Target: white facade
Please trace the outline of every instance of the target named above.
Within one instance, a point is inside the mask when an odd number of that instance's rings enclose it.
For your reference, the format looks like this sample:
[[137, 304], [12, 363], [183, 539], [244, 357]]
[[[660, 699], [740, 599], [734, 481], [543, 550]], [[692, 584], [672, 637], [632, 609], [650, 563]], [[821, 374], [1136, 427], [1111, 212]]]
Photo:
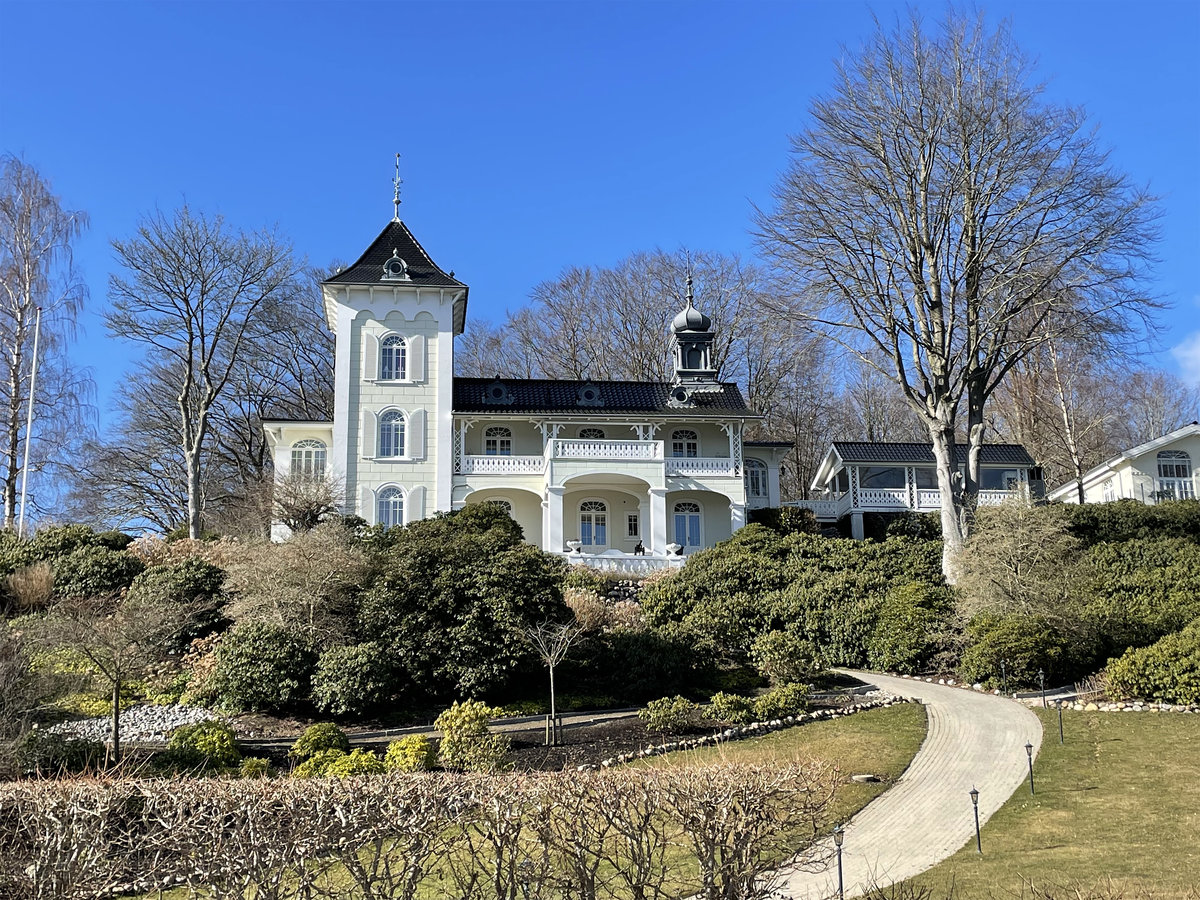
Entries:
[[[1200, 425], [1194, 422], [1162, 437], [1130, 449], [1086, 473], [1083, 478], [1084, 503], [1097, 503], [1130, 498], [1149, 505], [1166, 500], [1195, 499], [1200, 496], [1200, 472], [1196, 471], [1200, 458]], [[1079, 503], [1079, 485], [1075, 480], [1056, 488], [1048, 495], [1049, 499], [1072, 503]]]
[[453, 378], [454, 337], [464, 329], [468, 288], [437, 268], [401, 222], [394, 219], [358, 262], [323, 284], [328, 322], [336, 335], [334, 422], [264, 422], [278, 477], [287, 477], [295, 465], [344, 485], [345, 511], [374, 524], [403, 524], [475, 503], [502, 503], [530, 541], [544, 549], [605, 567], [650, 568], [724, 540], [745, 523], [748, 508], [779, 505], [780, 445], [743, 441], [746, 422], [755, 418], [734, 385], [718, 383], [709, 356], [712, 338], [710, 321], [689, 303], [674, 325], [678, 378], [671, 384], [518, 380]]

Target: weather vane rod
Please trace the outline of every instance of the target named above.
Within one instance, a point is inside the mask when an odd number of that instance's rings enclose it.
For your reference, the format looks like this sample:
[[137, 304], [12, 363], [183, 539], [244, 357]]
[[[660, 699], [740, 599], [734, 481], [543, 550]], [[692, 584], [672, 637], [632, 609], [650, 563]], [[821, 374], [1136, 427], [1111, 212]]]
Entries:
[[399, 221], [400, 191], [401, 184], [403, 183], [400, 177], [400, 154], [397, 152], [395, 156], [395, 173], [393, 181], [394, 191], [394, 221]]

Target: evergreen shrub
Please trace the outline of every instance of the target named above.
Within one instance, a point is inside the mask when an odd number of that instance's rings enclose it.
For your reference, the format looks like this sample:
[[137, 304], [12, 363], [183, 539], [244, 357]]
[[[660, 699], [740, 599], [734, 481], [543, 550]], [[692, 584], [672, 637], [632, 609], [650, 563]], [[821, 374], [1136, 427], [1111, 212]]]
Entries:
[[993, 688], [1002, 686], [1001, 661], [1005, 663], [1009, 689], [1038, 687], [1038, 669], [1044, 670], [1047, 685], [1062, 677], [1070, 640], [1043, 616], [1015, 614], [998, 615], [985, 614], [976, 617], [967, 628], [971, 642], [962, 655], [959, 671], [961, 680], [968, 683], [977, 682]]
[[503, 768], [511, 743], [505, 735], [489, 733], [488, 728], [490, 720], [499, 716], [501, 711], [479, 701], [467, 700], [453, 703], [451, 707], [440, 714], [435, 722], [435, 727], [442, 735], [438, 750], [439, 763], [446, 769], [479, 772], [496, 772]]
[[422, 735], [410, 735], [388, 744], [384, 759], [385, 768], [389, 771], [404, 772], [420, 772], [432, 769], [436, 761], [436, 754], [432, 740]]
[[638, 711], [638, 716], [645, 724], [649, 731], [659, 732], [678, 731], [694, 725], [701, 715], [702, 707], [682, 696], [666, 697], [649, 702], [643, 709]]
[[391, 667], [386, 661], [386, 656], [377, 642], [336, 647], [326, 650], [320, 655], [312, 680], [312, 697], [317, 708], [334, 716], [360, 715], [378, 709], [397, 687]]
[[242, 621], [226, 634], [217, 650], [211, 686], [220, 703], [231, 710], [276, 711], [287, 707], [308, 695], [314, 663], [314, 655], [306, 639], [291, 630], [261, 622]]
[[711, 696], [707, 712], [717, 722], [736, 724], [746, 724], [754, 720], [754, 701], [748, 697], [719, 691]]
[[1130, 649], [1118, 658], [1109, 661], [1105, 671], [1109, 694], [1115, 698], [1124, 699], [1135, 698], [1181, 704], [1200, 704], [1200, 618], [1181, 631], [1164, 637], [1148, 647]]
[[809, 686], [805, 684], [789, 683], [778, 686], [754, 699], [754, 718], [759, 721], [765, 721], [803, 713], [809, 708]]
[[350, 750], [350, 742], [346, 733], [333, 723], [319, 723], [308, 727], [294, 743], [288, 754], [300, 761], [308, 760], [322, 751], [337, 750], [347, 754]]
[[129, 588], [135, 579], [146, 568], [140, 560], [125, 552], [94, 544], [82, 545], [54, 559], [53, 565], [55, 594], [60, 597], [108, 597], [117, 595]]
[[208, 720], [176, 728], [170, 735], [167, 748], [169, 762], [175, 767], [183, 769], [227, 769], [237, 767], [242, 758], [233, 729], [226, 723], [215, 720]]

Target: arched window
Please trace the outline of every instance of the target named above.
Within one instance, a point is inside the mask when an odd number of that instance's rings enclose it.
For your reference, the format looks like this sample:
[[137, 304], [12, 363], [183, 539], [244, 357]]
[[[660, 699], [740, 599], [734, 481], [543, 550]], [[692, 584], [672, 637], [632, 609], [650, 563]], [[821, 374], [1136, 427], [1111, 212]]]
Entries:
[[294, 474], [316, 476], [323, 476], [325, 472], [327, 453], [326, 445], [321, 441], [313, 439], [305, 439], [292, 444], [291, 453], [290, 471]]
[[492, 426], [485, 429], [484, 449], [485, 455], [493, 456], [497, 455], [508, 456], [512, 454], [512, 431], [508, 427], [498, 426]]
[[607, 506], [603, 501], [595, 500], [586, 500], [580, 503], [580, 538], [582, 546], [593, 551], [607, 547]]
[[392, 410], [384, 413], [380, 418], [379, 435], [379, 456], [384, 458], [393, 457], [402, 457], [405, 452], [405, 418], [403, 413], [397, 410]]
[[600, 428], [590, 427], [586, 427], [579, 430], [579, 438], [583, 440], [603, 440], [607, 437], [604, 430]]
[[675, 430], [672, 435], [672, 456], [676, 458], [694, 458], [698, 456], [698, 434], [692, 430]]
[[484, 501], [485, 504], [494, 506], [504, 510], [511, 518], [513, 509], [510, 501], [503, 499], [490, 499]]
[[1191, 472], [1190, 456], [1186, 451], [1178, 450], [1164, 450], [1157, 453], [1158, 473], [1160, 478], [1191, 478]]
[[701, 519], [701, 508], [698, 503], [687, 501], [674, 504], [674, 542], [684, 548], [684, 552], [690, 552], [702, 548]]
[[399, 488], [389, 487], [379, 492], [377, 499], [377, 524], [387, 527], [400, 526], [404, 525], [404, 494]]
[[767, 466], [758, 459], [748, 458], [745, 462], [745, 488], [748, 497], [764, 499], [768, 497], [768, 487]]
[[380, 380], [402, 380], [406, 378], [407, 366], [407, 346], [403, 337], [393, 334], [386, 337], [380, 342]]

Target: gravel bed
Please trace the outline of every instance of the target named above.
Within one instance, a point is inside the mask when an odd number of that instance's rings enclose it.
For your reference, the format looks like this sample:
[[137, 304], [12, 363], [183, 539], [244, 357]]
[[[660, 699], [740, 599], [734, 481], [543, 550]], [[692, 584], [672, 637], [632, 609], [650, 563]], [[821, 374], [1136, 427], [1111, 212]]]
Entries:
[[[217, 714], [202, 708], [177, 705], [168, 706], [152, 705], [141, 705], [122, 712], [120, 723], [121, 740], [131, 742], [166, 742], [171, 731], [182, 726], [208, 720], [221, 719]], [[111, 732], [111, 720], [108, 716], [58, 723], [47, 730], [52, 732], [95, 741], [107, 741]]]

